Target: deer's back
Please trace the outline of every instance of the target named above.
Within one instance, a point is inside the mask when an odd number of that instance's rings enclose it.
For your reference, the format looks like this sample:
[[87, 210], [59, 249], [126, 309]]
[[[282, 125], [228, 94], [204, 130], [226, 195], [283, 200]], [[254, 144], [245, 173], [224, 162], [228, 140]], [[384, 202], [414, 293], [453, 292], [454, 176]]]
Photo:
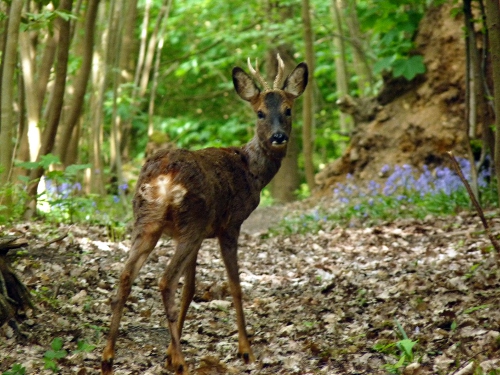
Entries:
[[136, 221], [136, 226], [154, 221], [164, 226], [166, 232], [174, 237], [196, 229], [203, 232], [203, 237], [213, 237], [230, 227], [239, 227], [242, 223], [258, 205], [260, 194], [249, 171], [247, 158], [240, 148], [208, 148], [196, 151], [190, 151], [182, 149], [170, 150], [161, 150], [148, 159], [141, 171], [134, 199], [134, 214]]

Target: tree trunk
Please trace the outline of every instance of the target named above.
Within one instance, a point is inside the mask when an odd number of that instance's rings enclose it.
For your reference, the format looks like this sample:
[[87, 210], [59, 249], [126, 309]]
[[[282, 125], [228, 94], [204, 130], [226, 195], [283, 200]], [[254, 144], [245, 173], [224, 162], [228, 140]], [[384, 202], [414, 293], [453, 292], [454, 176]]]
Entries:
[[[348, 93], [348, 83], [349, 79], [346, 64], [346, 56], [344, 36], [341, 18], [339, 0], [331, 0], [331, 11], [334, 22], [333, 23], [337, 35], [334, 35], [333, 42], [335, 50], [334, 61], [335, 59], [335, 70], [337, 90], [339, 99], [349, 94]], [[340, 124], [340, 132], [345, 135], [349, 134], [352, 130], [352, 120], [349, 115], [339, 110], [340, 118], [339, 116]]]
[[27, 113], [27, 119], [28, 121], [26, 134], [29, 151], [29, 160], [33, 162], [36, 160], [40, 146], [40, 140], [41, 136], [39, 127], [40, 115], [40, 109], [39, 104], [38, 91], [34, 89], [36, 80], [34, 75], [35, 69], [35, 54], [30, 37], [29, 32], [23, 32], [20, 36], [20, 50], [22, 71], [24, 86], [25, 98]]
[[[286, 157], [282, 160], [281, 167], [269, 185], [270, 194], [274, 200], [281, 203], [294, 201], [297, 198], [295, 193], [300, 186], [300, 179], [298, 161], [300, 151], [299, 142], [299, 130], [294, 126], [289, 140]], [[273, 82], [277, 72], [277, 63], [276, 56], [278, 52], [285, 63], [285, 76], [290, 73], [290, 68], [294, 67], [296, 63], [293, 58], [293, 53], [284, 45], [280, 45], [278, 48], [269, 50], [267, 56], [266, 75], [269, 82]]]
[[[83, 107], [85, 95], [91, 71], [94, 46], [94, 34], [99, 0], [88, 0], [87, 9], [84, 19], [85, 21], [83, 33], [84, 34], [81, 53], [82, 57], [82, 63], [74, 82], [74, 88], [73, 99], [65, 120], [62, 125], [62, 133], [59, 140], [59, 152], [60, 158], [64, 165], [68, 166], [68, 145], [71, 143], [72, 137], [81, 115]], [[70, 159], [75, 159], [74, 156]]]
[[119, 64], [121, 60], [121, 54], [122, 38], [119, 36], [122, 35], [125, 3], [121, 0], [116, 0], [111, 3], [116, 7], [113, 10], [113, 5], [110, 14], [110, 19], [108, 28], [109, 32], [108, 45], [106, 58], [107, 62], [106, 64], [110, 69], [106, 71], [108, 76], [111, 80], [112, 84], [113, 100], [111, 122], [110, 153], [110, 162], [113, 186], [113, 190], [121, 194], [124, 193], [117, 187], [123, 184], [121, 149], [120, 145], [122, 136], [121, 129], [121, 118], [118, 112], [118, 102], [120, 94], [121, 70]]
[[0, 177], [0, 187], [9, 184], [13, 158], [14, 142], [16, 128], [14, 124], [14, 86], [12, 83], [15, 72], [17, 61], [17, 49], [19, 37], [19, 31], [23, 2], [22, 0], [13, 0], [11, 3], [8, 22], [7, 37], [4, 54], [2, 57], [3, 62], [1, 76], [1, 86], [2, 88], [0, 110], [1, 108], [0, 123], [0, 143], [2, 146], [0, 150], [0, 166], [1, 170]]
[[357, 16], [356, 5], [356, 0], [341, 0], [342, 7], [344, 11], [345, 22], [349, 30], [349, 39], [353, 48], [353, 58], [354, 62], [353, 66], [357, 77], [357, 83], [360, 97], [366, 96], [371, 90], [373, 78], [366, 54], [362, 36]]
[[314, 189], [315, 184], [314, 175], [314, 167], [313, 160], [314, 142], [313, 138], [314, 122], [314, 68], [315, 64], [314, 59], [314, 51], [313, 46], [314, 40], [311, 25], [309, 0], [302, 0], [302, 17], [304, 32], [303, 31], [306, 53], [306, 59], [309, 69], [309, 79], [308, 84], [303, 96], [303, 148], [305, 171], [306, 180], [310, 191]]
[[[489, 46], [492, 64], [494, 106], [495, 116], [495, 126], [496, 131], [495, 136], [495, 145], [494, 156], [495, 171], [498, 185], [500, 181], [500, 6], [498, 0], [486, 0], [486, 16], [489, 38]], [[500, 189], [498, 189], [498, 200], [500, 203]]]
[[[67, 75], [70, 41], [70, 21], [60, 17], [56, 20], [59, 33], [57, 55], [57, 64], [55, 70], [55, 79], [50, 106], [48, 112], [48, 121], [42, 135], [42, 142], [39, 153], [39, 158], [52, 152], [54, 146], [64, 100], [64, 95]], [[27, 193], [29, 197], [26, 211], [24, 216], [27, 220], [32, 217], [36, 211], [36, 200], [38, 184], [40, 179], [44, 173], [44, 169], [41, 167], [33, 169], [30, 175], [31, 184], [29, 185]], [[59, 9], [64, 12], [71, 13], [72, 0], [61, 0]]]
[[[97, 69], [93, 69], [92, 80], [92, 94], [90, 101], [89, 121], [91, 125], [89, 133], [89, 157], [92, 167], [87, 173], [86, 178], [90, 186], [89, 193], [101, 194], [105, 193], [104, 183], [102, 151], [103, 135], [102, 123], [103, 119], [102, 112], [106, 87], [105, 76], [106, 69], [104, 56], [106, 55], [106, 46], [102, 39], [97, 39], [98, 46], [96, 46], [98, 52], [94, 62]], [[97, 25], [103, 25], [107, 23], [105, 7], [101, 7], [98, 17]]]
[[148, 111], [148, 137], [151, 137], [154, 131], [154, 124], [153, 120], [154, 110], [154, 106], [156, 95], [156, 91], [158, 83], [159, 72], [162, 53], [166, 31], [166, 25], [167, 25], [171, 7], [173, 0], [168, 0], [166, 7], [166, 14], [162, 22], [161, 28], [157, 45], [156, 50], [156, 54], [153, 72], [152, 86], [150, 92]]

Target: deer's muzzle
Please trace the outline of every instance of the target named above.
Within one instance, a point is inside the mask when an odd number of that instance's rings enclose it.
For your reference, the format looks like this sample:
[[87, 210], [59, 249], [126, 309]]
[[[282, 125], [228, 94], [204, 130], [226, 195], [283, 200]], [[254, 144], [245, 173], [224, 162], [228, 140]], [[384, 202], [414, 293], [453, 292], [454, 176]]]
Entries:
[[270, 139], [272, 145], [274, 146], [278, 146], [285, 145], [288, 141], [288, 135], [282, 132], [277, 132], [272, 135]]

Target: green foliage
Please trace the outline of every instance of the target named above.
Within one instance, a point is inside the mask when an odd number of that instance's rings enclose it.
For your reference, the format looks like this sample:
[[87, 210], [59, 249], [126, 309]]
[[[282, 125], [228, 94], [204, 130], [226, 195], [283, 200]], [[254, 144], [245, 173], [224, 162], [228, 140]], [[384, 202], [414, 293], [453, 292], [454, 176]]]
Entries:
[[394, 77], [402, 76], [408, 80], [412, 79], [417, 75], [425, 72], [425, 67], [422, 56], [411, 54], [415, 47], [413, 38], [426, 8], [426, 0], [410, 2], [400, 0], [388, 2], [379, 2], [375, 4], [371, 1], [359, 2], [359, 14], [361, 26], [365, 32], [372, 34], [371, 45], [376, 56], [376, 60], [373, 69], [376, 74], [385, 71], [392, 72]]
[[52, 370], [53, 372], [57, 372], [60, 370], [56, 362], [61, 359], [66, 357], [68, 353], [63, 347], [63, 340], [60, 338], [55, 338], [51, 343], [51, 349], [45, 352], [44, 357], [44, 364], [45, 362], [44, 368]]
[[401, 339], [395, 342], [391, 342], [386, 340], [381, 340], [373, 346], [374, 350], [393, 357], [396, 359], [396, 363], [388, 363], [383, 366], [390, 374], [400, 374], [402, 368], [415, 361], [415, 357], [414, 348], [417, 343], [417, 341], [410, 340], [399, 322], [395, 321], [397, 329], [396, 332]]
[[[58, 364], [59, 361], [67, 357], [68, 353], [67, 350], [63, 349], [64, 343], [63, 339], [59, 338], [54, 338], [51, 344], [51, 349], [45, 352], [44, 357], [44, 368], [51, 370], [55, 373], [60, 371]], [[96, 345], [91, 345], [80, 339], [77, 343], [77, 349], [71, 352], [74, 354], [77, 353], [86, 353], [91, 352], [95, 349]]]
[[21, 364], [17, 363], [11, 367], [11, 369], [1, 373], [3, 374], [1, 375], [25, 375], [26, 373], [26, 369]]

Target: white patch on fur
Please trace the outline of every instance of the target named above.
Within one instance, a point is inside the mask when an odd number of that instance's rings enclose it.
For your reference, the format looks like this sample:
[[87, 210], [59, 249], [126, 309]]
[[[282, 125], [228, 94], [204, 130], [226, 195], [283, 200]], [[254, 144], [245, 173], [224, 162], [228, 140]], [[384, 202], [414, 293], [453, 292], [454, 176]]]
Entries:
[[159, 175], [156, 179], [142, 185], [140, 189], [140, 193], [145, 200], [161, 205], [167, 205], [171, 204], [176, 205], [180, 205], [184, 197], [188, 190], [181, 184], [174, 184], [170, 175]]

